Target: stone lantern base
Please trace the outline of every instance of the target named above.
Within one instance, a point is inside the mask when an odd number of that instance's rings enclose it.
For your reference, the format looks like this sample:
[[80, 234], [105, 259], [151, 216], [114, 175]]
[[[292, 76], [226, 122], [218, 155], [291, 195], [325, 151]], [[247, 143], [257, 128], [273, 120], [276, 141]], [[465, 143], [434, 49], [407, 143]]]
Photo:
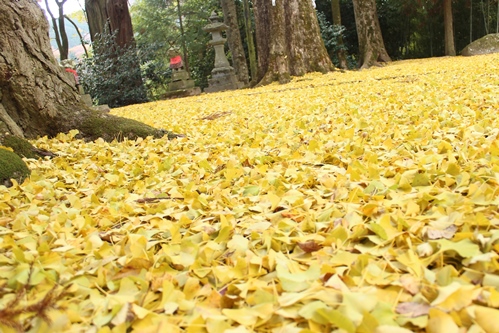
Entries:
[[233, 68], [231, 67], [219, 67], [221, 68], [216, 68], [212, 70], [212, 78], [208, 79], [209, 87], [205, 88], [204, 91], [209, 93], [222, 91], [229, 90], [235, 90], [243, 87], [244, 85], [238, 81]]
[[162, 97], [164, 99], [177, 98], [181, 97], [185, 97], [197, 95], [201, 93], [201, 89], [199, 87], [195, 87], [195, 82], [190, 77], [188, 73], [182, 68], [180, 69], [174, 69], [172, 76], [172, 81], [169, 85], [169, 91], [165, 93]]

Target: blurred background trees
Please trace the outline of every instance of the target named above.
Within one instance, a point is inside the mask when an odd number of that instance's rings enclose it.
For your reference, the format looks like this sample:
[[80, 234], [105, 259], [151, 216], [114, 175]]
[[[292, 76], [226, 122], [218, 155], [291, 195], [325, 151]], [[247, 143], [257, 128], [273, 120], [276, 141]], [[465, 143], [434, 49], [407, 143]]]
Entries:
[[[128, 51], [137, 55], [140, 75], [148, 100], [159, 99], [166, 90], [170, 78], [169, 59], [173, 53], [182, 55], [192, 77], [201, 88], [205, 88], [214, 63], [214, 51], [209, 45], [210, 36], [202, 30], [213, 10], [226, 17], [232, 29], [230, 39], [226, 46], [226, 52], [236, 71], [241, 68], [240, 77], [249, 79], [252, 85], [257, 84], [266, 70], [262, 65], [268, 51], [265, 46], [270, 42], [269, 35], [258, 31], [258, 12], [272, 10], [278, 6], [284, 6], [284, 2], [273, 0], [264, 1], [250, 0], [134, 0], [128, 9], [125, 0], [85, 0], [85, 2], [116, 9], [129, 11], [133, 28], [133, 35], [127, 27], [127, 36], [132, 36], [134, 51]], [[441, 56], [458, 54], [469, 43], [487, 34], [499, 32], [499, 0], [374, 0], [383, 42], [388, 56], [383, 58], [393, 60]], [[361, 53], [372, 40], [358, 37], [358, 22], [360, 15], [355, 15], [354, 0], [315, 0], [315, 14], [320, 30], [322, 41], [313, 38], [315, 33], [291, 22], [285, 22], [285, 34], [306, 36], [318, 43], [323, 43], [329, 57], [336, 67], [355, 69], [366, 63]], [[86, 16], [90, 24], [95, 18], [103, 24], [102, 15], [86, 7]], [[60, 27], [62, 21], [53, 16], [50, 20], [61, 36], [63, 31]], [[64, 43], [60, 36], [57, 44], [57, 37], [53, 33], [54, 49], [61, 49]], [[86, 74], [92, 73], [96, 81], [103, 75], [87, 66]], [[120, 26], [110, 24], [109, 34], [120, 34]], [[312, 46], [308, 46], [299, 52], [306, 55], [317, 52]], [[289, 74], [295, 76], [294, 65], [290, 62]], [[130, 82], [120, 76], [115, 83]], [[57, 1], [63, 7], [65, 0], [43, 0], [49, 2]], [[121, 105], [132, 101], [121, 100], [113, 105]], [[97, 56], [94, 48], [87, 59]], [[67, 33], [71, 42], [71, 24]], [[236, 49], [232, 41], [238, 39]], [[82, 81], [88, 82], [89, 76]], [[291, 42], [297, 39], [287, 38]]]

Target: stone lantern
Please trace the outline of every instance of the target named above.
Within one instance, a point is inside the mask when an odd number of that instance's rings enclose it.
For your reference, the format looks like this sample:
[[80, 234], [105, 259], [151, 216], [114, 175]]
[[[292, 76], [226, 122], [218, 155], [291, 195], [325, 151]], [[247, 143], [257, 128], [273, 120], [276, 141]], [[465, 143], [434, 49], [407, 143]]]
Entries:
[[206, 92], [214, 92], [226, 90], [232, 90], [240, 88], [244, 85], [238, 81], [233, 67], [231, 67], [224, 51], [224, 46], [226, 39], [222, 37], [222, 32], [228, 29], [230, 27], [219, 21], [219, 17], [216, 12], [213, 11], [209, 19], [211, 23], [204, 27], [203, 30], [212, 34], [212, 40], [208, 43], [213, 46], [215, 50], [215, 63], [214, 68], [211, 73], [213, 78], [208, 79], [209, 87], [203, 90]]

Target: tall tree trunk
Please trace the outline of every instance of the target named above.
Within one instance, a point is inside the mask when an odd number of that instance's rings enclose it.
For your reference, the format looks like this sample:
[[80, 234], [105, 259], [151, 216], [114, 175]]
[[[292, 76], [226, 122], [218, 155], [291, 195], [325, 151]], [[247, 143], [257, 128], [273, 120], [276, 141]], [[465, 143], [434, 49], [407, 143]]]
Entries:
[[275, 81], [286, 83], [290, 81], [291, 76], [301, 76], [309, 72], [321, 72], [325, 73], [334, 69], [321, 37], [320, 31], [315, 10], [311, 0], [278, 0], [274, 1], [264, 0], [254, 0], [255, 19], [257, 40], [259, 84], [263, 85]]
[[126, 137], [133, 138], [150, 135], [161, 136], [163, 132], [141, 123], [92, 110], [83, 103], [75, 87], [74, 79], [59, 66], [52, 53], [48, 33], [48, 23], [40, 7], [32, 0], [20, 0], [16, 1], [0, 1], [0, 71], [0, 123], [12, 134], [33, 138], [46, 135], [52, 137], [61, 132], [67, 132], [72, 129], [79, 129], [81, 138], [94, 139], [101, 137], [107, 140]]
[[134, 42], [133, 31], [131, 18], [128, 7], [128, 0], [107, 0], [106, 3], [107, 10], [111, 32], [117, 31], [116, 40], [117, 44], [121, 47], [131, 46]]
[[59, 16], [58, 21], [62, 47], [59, 51], [60, 51], [60, 57], [61, 61], [67, 59], [68, 59], [69, 53], [69, 43], [68, 38], [65, 27], [64, 11], [63, 7], [67, 0], [63, 0], [59, 1], [55, 0], [58, 7]]
[[[343, 38], [341, 34], [338, 38], [338, 45], [340, 49], [339, 50], [337, 54], [339, 62], [339, 67], [343, 69], [348, 69], [348, 68], [345, 51]], [[340, 4], [340, 0], [333, 0], [331, 1], [332, 5], [332, 9], [333, 25], [338, 26], [338, 27], [342, 26], [341, 17]]]
[[92, 42], [99, 38], [99, 34], [100, 35], [106, 31], [106, 25], [109, 32], [112, 31], [109, 25], [109, 16], [107, 12], [106, 0], [85, 0], [85, 12], [87, 16], [87, 20], [89, 28], [90, 37]]
[[177, 10], [179, 25], [181, 35], [181, 39], [182, 55], [184, 66], [186, 71], [190, 76], [190, 71], [188, 57], [188, 53], [186, 45], [186, 39], [184, 27], [183, 22], [183, 16], [181, 8], [180, 0], [177, 0]]
[[375, 0], [353, 0], [355, 18], [359, 44], [359, 61], [358, 66], [361, 68], [367, 68], [376, 65], [380, 62], [390, 62], [391, 60], [386, 50], [383, 39], [377, 13]]
[[443, 0], [444, 19], [445, 35], [445, 55], [450, 56], [455, 56], [456, 54], [455, 46], [454, 41], [453, 20], [452, 9], [452, 0]]
[[470, 0], [470, 17], [469, 21], [470, 21], [469, 32], [470, 40], [469, 38], [469, 42], [470, 44], [473, 40], [473, 2], [474, 1]]
[[248, 84], [249, 80], [248, 68], [239, 28], [235, 0], [220, 0], [224, 16], [224, 22], [229, 28], [227, 31], [227, 39], [230, 50], [232, 54], [233, 66], [235, 70], [238, 80], [246, 85]]
[[245, 27], [246, 41], [248, 49], [248, 54], [250, 66], [251, 85], [255, 85], [257, 76], [257, 61], [255, 44], [253, 34], [254, 34], [249, 3], [249, 0], [243, 0], [244, 23]]

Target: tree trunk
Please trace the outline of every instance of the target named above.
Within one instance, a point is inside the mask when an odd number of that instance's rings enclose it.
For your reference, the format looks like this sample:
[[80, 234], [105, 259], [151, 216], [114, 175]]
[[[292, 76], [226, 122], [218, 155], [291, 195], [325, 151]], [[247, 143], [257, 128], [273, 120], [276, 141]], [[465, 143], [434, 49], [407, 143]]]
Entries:
[[65, 28], [64, 9], [63, 7], [67, 0], [58, 1], [56, 0], [56, 3], [58, 7], [59, 16], [58, 21], [58, 28], [59, 28], [62, 47], [59, 51], [60, 51], [60, 61], [68, 59], [69, 53], [69, 43], [67, 33]]
[[7, 129], [10, 133], [22, 137], [33, 138], [46, 135], [52, 137], [60, 133], [75, 129], [80, 131], [79, 138], [94, 139], [101, 137], [107, 140], [139, 137], [151, 135], [161, 137], [165, 132], [135, 121], [114, 116], [96, 111], [84, 105], [76, 89], [74, 79], [58, 65], [51, 50], [48, 32], [48, 23], [40, 7], [32, 0], [0, 1], [0, 72], [0, 127]]
[[[64, 21], [61, 26], [61, 21], [60, 16], [57, 21], [50, 9], [49, 5], [48, 0], [45, 0], [46, 8], [49, 15], [51, 19], [56, 43], [59, 51], [61, 61], [68, 59], [69, 47], [68, 38], [65, 29]], [[63, 5], [66, 0], [59, 2], [56, 0], [56, 3], [58, 6], [59, 15], [61, 15], [63, 15]]]
[[256, 85], [257, 71], [258, 67], [257, 66], [257, 61], [255, 45], [254, 38], [253, 34], [254, 34], [249, 4], [249, 0], [243, 0], [243, 4], [244, 20], [246, 40], [247, 45], [248, 49], [248, 54], [250, 66], [251, 84], [252, 86]]
[[445, 37], [445, 55], [450, 56], [455, 56], [456, 52], [454, 42], [453, 20], [452, 9], [452, 0], [443, 0], [444, 11], [444, 15]]
[[359, 44], [359, 61], [358, 66], [361, 68], [367, 68], [376, 65], [380, 62], [390, 62], [391, 60], [385, 48], [377, 13], [375, 0], [353, 0], [355, 18]]
[[186, 43], [186, 39], [184, 27], [183, 22], [183, 16], [181, 8], [180, 0], [177, 0], [177, 12], [179, 25], [181, 36], [182, 56], [185, 70], [190, 76], [190, 70], [188, 58], [188, 53]]
[[106, 31], [106, 25], [109, 32], [112, 31], [109, 25], [108, 15], [107, 11], [106, 0], [85, 0], [85, 11], [87, 16], [87, 20], [89, 28], [90, 37], [92, 42], [99, 38], [99, 36]]
[[117, 32], [116, 39], [117, 45], [124, 47], [128, 46], [133, 45], [134, 41], [132, 23], [131, 18], [128, 7], [128, 0], [107, 0], [106, 3], [107, 13], [108, 15], [111, 32]]
[[[338, 45], [340, 49], [339, 50], [337, 55], [338, 57], [339, 63], [339, 67], [343, 69], [348, 69], [343, 39], [342, 35], [341, 34], [338, 38]], [[340, 4], [340, 0], [333, 0], [331, 1], [332, 5], [332, 9], [333, 25], [338, 26], [342, 26], [341, 17]]]
[[278, 0], [274, 1], [266, 0], [253, 0], [254, 6], [257, 42], [258, 60], [258, 77], [260, 85], [268, 84], [274, 81], [285, 83], [289, 82], [292, 76], [301, 76], [309, 72], [319, 72], [326, 73], [334, 69], [323, 42], [321, 36], [316, 14], [311, 0]]
[[85, 9], [92, 42], [94, 42], [96, 38], [106, 32], [106, 24], [108, 33], [116, 33], [116, 41], [118, 46], [123, 47], [128, 46], [133, 44], [133, 29], [127, 0], [85, 0]]
[[236, 6], [234, 0], [221, 0], [221, 4], [224, 16], [224, 22], [229, 28], [227, 31], [227, 40], [232, 56], [233, 67], [234, 67], [238, 80], [246, 85], [248, 84], [249, 80], [248, 67], [240, 33], [236, 10]]

